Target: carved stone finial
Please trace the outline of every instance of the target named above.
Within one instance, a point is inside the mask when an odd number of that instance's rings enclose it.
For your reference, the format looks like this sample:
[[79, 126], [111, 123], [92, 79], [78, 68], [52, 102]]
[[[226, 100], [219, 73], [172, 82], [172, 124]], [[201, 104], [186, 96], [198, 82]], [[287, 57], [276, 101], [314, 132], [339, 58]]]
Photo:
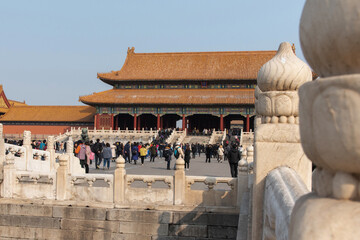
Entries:
[[269, 61], [263, 65], [259, 71], [257, 80], [260, 90], [264, 92], [269, 91], [295, 91], [304, 83], [312, 80], [312, 72], [310, 68], [294, 54], [290, 43], [286, 42], [281, 43], [277, 52], [275, 56]]
[[125, 160], [120, 154], [119, 156], [116, 160], [116, 168], [125, 168]]
[[69, 159], [69, 155], [65, 154], [61, 154], [59, 157], [59, 165], [62, 167], [66, 167], [68, 164]]
[[304, 56], [309, 64], [320, 77], [326, 77], [339, 75], [360, 73], [360, 45], [359, 41], [360, 37], [360, 1], [356, 0], [344, 0], [340, 1], [330, 0], [308, 0], [304, 7], [300, 22], [300, 41]]
[[134, 54], [135, 53], [134, 50], [135, 52], [135, 47], [130, 47], [132, 48], [128, 47], [127, 54], [129, 55], [130, 54]]
[[176, 170], [183, 170], [185, 165], [185, 162], [182, 157], [179, 157], [176, 161]]
[[256, 110], [257, 114], [263, 116], [262, 123], [288, 123], [292, 124], [298, 122], [298, 102], [299, 102], [297, 90], [303, 83], [308, 82], [312, 80], [312, 71], [307, 65], [294, 55], [290, 43], [284, 42], [280, 44], [277, 54], [269, 61], [262, 66], [258, 75], [258, 82], [259, 90], [257, 94], [259, 99], [256, 102]]

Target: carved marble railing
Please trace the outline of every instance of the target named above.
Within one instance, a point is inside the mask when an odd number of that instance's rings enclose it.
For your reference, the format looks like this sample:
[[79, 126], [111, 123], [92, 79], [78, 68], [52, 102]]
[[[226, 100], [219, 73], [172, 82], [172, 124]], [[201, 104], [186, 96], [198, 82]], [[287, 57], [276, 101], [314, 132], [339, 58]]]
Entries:
[[13, 154], [15, 158], [15, 163], [16, 169], [25, 171], [23, 170], [38, 172], [45, 172], [47, 173], [51, 171], [50, 166], [50, 152], [46, 151], [26, 148], [26, 147], [9, 144], [4, 144], [5, 148], [5, 151], [6, 155], [9, 154]]
[[[109, 130], [102, 129], [98, 130], [97, 129], [91, 130], [87, 129], [89, 140], [97, 141], [98, 138], [108, 142], [113, 143], [117, 141], [122, 142], [131, 141], [151, 143], [153, 139], [157, 137], [158, 131], [150, 129], [151, 130], [127, 130], [129, 129], [122, 130], [119, 128], [116, 130], [111, 129]], [[71, 130], [59, 135], [55, 137], [55, 141], [67, 141], [71, 137], [74, 141], [81, 139], [82, 128], [71, 128]]]
[[245, 149], [248, 145], [249, 146], [254, 144], [254, 132], [245, 132], [241, 131], [240, 141], [240, 145], [242, 145]]
[[5, 148], [5, 151], [6, 155], [11, 154], [13, 154], [15, 158], [15, 164], [17, 169], [22, 170], [26, 170], [26, 158], [25, 153], [26, 155], [26, 150], [24, 147], [10, 144], [4, 144]]
[[[175, 205], [196, 206], [227, 207], [235, 211], [238, 208], [242, 193], [240, 186], [248, 184], [245, 179], [236, 178], [192, 176], [185, 176], [184, 166], [185, 162], [182, 158], [176, 159], [176, 168], [174, 176], [132, 175], [126, 175], [125, 160], [120, 156], [116, 161], [116, 168], [114, 174], [85, 174], [79, 163], [79, 159], [73, 155], [73, 143], [71, 137], [67, 142], [66, 154], [56, 154], [53, 147], [54, 137], [48, 137], [48, 151], [32, 150], [31, 145], [31, 132], [25, 132], [24, 147], [5, 145], [0, 141], [0, 149], [4, 150], [3, 155], [0, 154], [1, 165], [3, 174], [0, 178], [0, 196], [4, 198], [27, 199], [35, 199], [67, 201], [86, 203], [95, 203], [114, 204], [120, 206], [157, 204], [158, 205], [171, 206]], [[197, 184], [201, 184], [202, 188], [192, 188]], [[178, 131], [177, 134], [184, 134], [186, 131]], [[22, 160], [24, 165], [16, 163]], [[13, 153], [20, 153], [16, 158]], [[6, 156], [5, 149], [9, 149]]]
[[222, 143], [226, 140], [227, 134], [227, 129], [225, 128], [223, 132], [221, 143]]
[[[139, 205], [148, 204], [173, 205], [174, 200], [174, 180], [173, 176], [167, 176], [145, 175], [126, 175], [125, 182], [125, 204], [141, 204]], [[135, 188], [131, 186], [137, 183], [142, 183], [146, 186]], [[161, 183], [159, 188], [158, 186], [154, 186], [158, 183]]]
[[70, 184], [67, 184], [68, 189], [69, 193], [67, 199], [67, 200], [71, 200], [92, 202], [96, 202], [113, 203], [113, 183], [114, 179], [113, 175], [107, 174], [83, 174], [81, 175], [71, 175]]
[[49, 173], [39, 172], [19, 171], [15, 171], [15, 181], [11, 185], [11, 194], [12, 198], [31, 199], [47, 199], [51, 200], [55, 199], [55, 195], [56, 191], [55, 189], [56, 183], [56, 172]]
[[[212, 206], [237, 206], [237, 183], [238, 183], [236, 178], [220, 177], [191, 176], [186, 176], [185, 181], [186, 192], [184, 201], [185, 205]], [[206, 186], [206, 190], [193, 190], [192, 187], [195, 183], [200, 183]], [[222, 182], [222, 189], [217, 189]]]
[[280, 167], [271, 171], [266, 178], [264, 204], [264, 214], [263, 239], [270, 239], [285, 240], [289, 239], [289, 235], [290, 217], [296, 201], [302, 196], [310, 192], [309, 191], [299, 175], [292, 169], [287, 167]]
[[177, 141], [178, 143], [182, 143], [185, 138], [186, 138], [187, 134], [187, 129], [183, 130], [180, 136]]
[[221, 140], [221, 143], [224, 141], [226, 137], [226, 128], [225, 131], [217, 131], [214, 129], [211, 135], [208, 143], [211, 144], [212, 144], [220, 143]]
[[173, 130], [169, 137], [166, 140], [166, 141], [168, 144], [172, 144], [176, 142], [179, 142], [179, 138], [182, 138], [180, 137], [184, 136], [182, 140], [186, 137], [186, 130], [184, 131], [179, 131]]

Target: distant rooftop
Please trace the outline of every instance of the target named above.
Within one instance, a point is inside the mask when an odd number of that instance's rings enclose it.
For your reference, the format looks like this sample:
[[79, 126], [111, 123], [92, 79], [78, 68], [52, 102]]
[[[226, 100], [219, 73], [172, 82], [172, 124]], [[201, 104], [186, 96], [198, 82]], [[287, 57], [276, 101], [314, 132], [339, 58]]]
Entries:
[[88, 106], [12, 106], [5, 115], [0, 118], [0, 122], [93, 122], [93, 120], [96, 110], [95, 108]]

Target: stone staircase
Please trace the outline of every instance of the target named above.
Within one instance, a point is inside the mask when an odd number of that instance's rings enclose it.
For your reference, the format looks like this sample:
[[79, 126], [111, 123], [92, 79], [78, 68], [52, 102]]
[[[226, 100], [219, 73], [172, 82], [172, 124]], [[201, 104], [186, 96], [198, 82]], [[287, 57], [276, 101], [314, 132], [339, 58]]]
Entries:
[[240, 141], [240, 145], [242, 145], [245, 150], [248, 146], [252, 146], [254, 143], [254, 132], [242, 132], [241, 134]]
[[212, 240], [219, 239], [236, 239], [236, 236], [239, 214], [230, 209], [215, 210], [208, 207], [198, 207], [192, 210], [181, 210], [181, 207], [171, 210], [125, 209], [90, 207], [58, 206], [38, 204], [20, 204], [0, 203], [0, 239], [50, 239], [54, 240], [59, 239], [94, 239], [99, 240], [106, 239], [147, 240], [204, 239]]
[[189, 135], [185, 137], [182, 143], [185, 144], [189, 143], [190, 144], [196, 143], [203, 144], [208, 144], [210, 139], [210, 136], [189, 136]]

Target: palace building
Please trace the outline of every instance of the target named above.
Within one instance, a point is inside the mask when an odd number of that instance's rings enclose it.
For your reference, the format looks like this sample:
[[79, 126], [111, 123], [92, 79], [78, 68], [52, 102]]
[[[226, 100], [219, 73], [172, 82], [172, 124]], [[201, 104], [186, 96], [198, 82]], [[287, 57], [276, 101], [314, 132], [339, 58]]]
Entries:
[[96, 108], [94, 127], [98, 128], [119, 128], [139, 129], [144, 128], [153, 129], [172, 128], [176, 127], [176, 121], [182, 120], [182, 128], [191, 131], [195, 129], [213, 128], [218, 129], [230, 128], [231, 120], [243, 120], [245, 130], [249, 131], [253, 126], [253, 120], [255, 112], [254, 101], [254, 93], [256, 84], [257, 74], [262, 65], [268, 61], [275, 55], [277, 51], [245, 51], [223, 52], [195, 52], [173, 53], [135, 53], [134, 48], [129, 48], [125, 62], [121, 70], [98, 74], [99, 79], [112, 86], [112, 89], [86, 96], [80, 96], [80, 101]]
[[34, 139], [44, 139], [49, 135], [55, 135], [65, 132], [73, 127], [86, 127], [93, 128], [95, 111], [95, 108], [88, 106], [33, 106], [25, 104], [26, 103], [7, 99], [2, 85], [0, 85], [0, 121], [3, 125], [3, 131], [5, 138], [14, 139], [21, 139], [22, 135], [25, 130], [31, 131]]

